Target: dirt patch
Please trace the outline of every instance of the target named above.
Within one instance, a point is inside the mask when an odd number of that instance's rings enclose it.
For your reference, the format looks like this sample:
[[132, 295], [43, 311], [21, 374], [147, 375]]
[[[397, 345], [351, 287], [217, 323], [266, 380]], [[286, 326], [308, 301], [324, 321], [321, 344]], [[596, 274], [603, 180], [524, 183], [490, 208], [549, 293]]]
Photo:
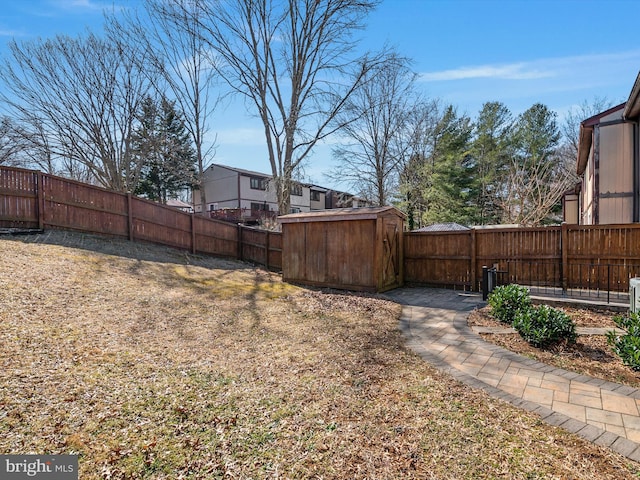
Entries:
[[457, 382], [435, 370], [408, 349], [398, 328], [399, 306], [372, 296], [301, 288], [283, 283], [278, 275], [239, 262], [196, 256], [165, 248], [58, 232], [22, 238], [0, 238], [0, 453], [78, 453], [81, 479], [273, 478], [378, 479], [471, 478], [633, 478], [640, 471], [638, 465], [614, 453], [542, 422], [538, 417]]
[[[559, 345], [549, 349], [539, 349], [531, 346], [516, 333], [512, 334], [487, 334], [480, 334], [485, 340], [530, 358], [571, 371], [601, 379], [640, 388], [640, 374], [625, 366], [619, 357], [615, 354], [607, 343], [606, 337], [602, 335], [580, 335], [574, 345]], [[578, 327], [596, 327], [610, 329], [614, 329], [616, 325], [611, 318], [621, 313], [612, 311], [584, 309], [569, 307], [558, 307], [569, 315], [574, 321]], [[486, 306], [471, 313], [468, 321], [471, 326], [479, 326], [502, 327], [506, 326], [490, 316], [490, 307]]]

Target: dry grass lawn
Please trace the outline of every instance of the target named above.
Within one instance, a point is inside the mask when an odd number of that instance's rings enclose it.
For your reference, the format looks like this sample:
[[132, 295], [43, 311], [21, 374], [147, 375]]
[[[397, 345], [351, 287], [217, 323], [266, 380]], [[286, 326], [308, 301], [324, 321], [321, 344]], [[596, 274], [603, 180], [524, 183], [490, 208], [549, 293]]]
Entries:
[[464, 478], [573, 479], [636, 478], [640, 465], [549, 425], [532, 415], [458, 383], [435, 370], [407, 349], [398, 328], [399, 306], [371, 296], [313, 290], [282, 283], [279, 276], [240, 262], [194, 256], [164, 248], [53, 231], [39, 236], [0, 238], [0, 453], [78, 453], [81, 479], [269, 479], [393, 479]]

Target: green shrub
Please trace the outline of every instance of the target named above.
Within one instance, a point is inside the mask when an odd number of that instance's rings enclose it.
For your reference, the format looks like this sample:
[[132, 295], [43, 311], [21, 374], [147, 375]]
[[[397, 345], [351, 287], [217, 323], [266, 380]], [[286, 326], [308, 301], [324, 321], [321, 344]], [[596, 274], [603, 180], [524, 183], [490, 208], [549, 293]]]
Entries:
[[616, 316], [613, 319], [617, 326], [627, 331], [626, 334], [620, 336], [614, 331], [607, 332], [607, 339], [608, 343], [616, 354], [620, 357], [624, 364], [637, 371], [640, 371], [640, 316], [636, 313], [630, 313], [628, 317]]
[[511, 324], [515, 318], [518, 311], [527, 310], [531, 308], [531, 301], [528, 288], [513, 284], [508, 285], [496, 287], [488, 297], [488, 303], [491, 307], [492, 315], [501, 322]]
[[575, 343], [577, 336], [575, 322], [564, 312], [545, 305], [522, 310], [517, 313], [513, 325], [517, 332], [530, 344], [538, 348], [544, 348], [565, 341], [568, 343]]

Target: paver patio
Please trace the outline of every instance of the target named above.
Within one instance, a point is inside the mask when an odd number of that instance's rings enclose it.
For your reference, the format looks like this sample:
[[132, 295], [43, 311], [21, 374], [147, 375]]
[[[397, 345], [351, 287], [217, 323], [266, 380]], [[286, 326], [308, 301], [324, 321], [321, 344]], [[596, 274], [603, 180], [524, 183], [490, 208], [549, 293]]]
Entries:
[[492, 395], [539, 415], [547, 423], [561, 427], [599, 445], [603, 445], [635, 461], [640, 461], [640, 390], [556, 368], [519, 355], [485, 341], [467, 325], [467, 318], [470, 311], [483, 304], [480, 294], [429, 288], [401, 288], [386, 293], [387, 298], [402, 304], [401, 327], [411, 348], [436, 367], [470, 386], [483, 389]]

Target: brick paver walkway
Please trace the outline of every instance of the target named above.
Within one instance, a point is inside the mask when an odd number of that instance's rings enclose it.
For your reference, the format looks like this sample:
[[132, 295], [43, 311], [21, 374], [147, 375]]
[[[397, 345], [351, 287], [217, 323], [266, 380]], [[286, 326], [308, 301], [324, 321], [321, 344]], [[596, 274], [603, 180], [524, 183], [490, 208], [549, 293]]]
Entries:
[[470, 386], [483, 389], [492, 395], [539, 415], [547, 423], [561, 427], [599, 445], [603, 445], [635, 461], [640, 461], [640, 390], [570, 372], [532, 360], [486, 342], [467, 326], [467, 316], [472, 309], [483, 303], [480, 295], [447, 290], [424, 288], [404, 288], [388, 292], [385, 296], [403, 305], [401, 327], [407, 337], [409, 346], [427, 361]]

